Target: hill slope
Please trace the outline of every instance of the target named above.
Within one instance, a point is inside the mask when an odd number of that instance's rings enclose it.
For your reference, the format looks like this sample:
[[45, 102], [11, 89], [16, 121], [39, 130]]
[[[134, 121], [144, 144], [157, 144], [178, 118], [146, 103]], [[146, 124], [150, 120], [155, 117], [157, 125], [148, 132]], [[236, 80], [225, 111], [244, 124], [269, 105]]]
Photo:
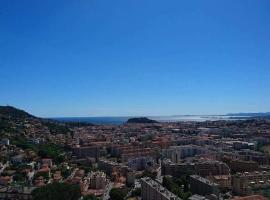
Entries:
[[54, 121], [46, 119], [39, 118], [32, 115], [24, 111], [11, 106], [0, 106], [0, 136], [10, 135], [8, 136], [20, 135], [29, 136], [33, 135], [37, 136], [39, 135], [42, 137], [46, 135], [47, 134], [65, 134], [71, 132], [70, 126], [67, 124]]
[[24, 111], [11, 106], [0, 106], [0, 117], [13, 118], [34, 118], [34, 116]]
[[128, 119], [127, 123], [158, 123], [158, 121], [152, 120], [145, 117], [142, 117], [138, 118], [132, 118]]

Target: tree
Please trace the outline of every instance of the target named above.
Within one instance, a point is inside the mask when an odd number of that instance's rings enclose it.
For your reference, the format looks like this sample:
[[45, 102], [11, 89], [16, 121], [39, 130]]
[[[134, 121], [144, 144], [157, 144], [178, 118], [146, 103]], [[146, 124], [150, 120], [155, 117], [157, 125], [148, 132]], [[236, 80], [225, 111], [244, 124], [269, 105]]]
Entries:
[[156, 172], [152, 173], [148, 171], [144, 171], [142, 175], [142, 177], [149, 177], [153, 179], [155, 179], [157, 175], [157, 173]]
[[189, 186], [187, 178], [188, 180], [188, 176], [186, 175], [187, 176], [183, 176], [182, 175], [181, 180], [184, 186], [184, 192], [188, 192], [189, 190]]
[[98, 200], [98, 198], [96, 196], [92, 195], [87, 195], [83, 197], [83, 200]]
[[192, 197], [192, 193], [190, 192], [185, 192], [187, 193], [182, 193], [180, 197], [184, 200], [188, 200], [191, 195]]
[[34, 175], [34, 179], [35, 179], [41, 176], [42, 177], [47, 180], [49, 179], [49, 173], [47, 172], [38, 172]]
[[22, 172], [18, 172], [13, 176], [13, 180], [16, 181], [25, 181], [25, 178], [26, 174]]
[[167, 189], [170, 191], [172, 191], [175, 186], [174, 182], [173, 182], [172, 178], [168, 177], [165, 176], [163, 179], [162, 185]]
[[[167, 189], [176, 195], [184, 200], [187, 200], [191, 195], [191, 193], [189, 191], [189, 185], [187, 179], [188, 176], [186, 175], [187, 176], [183, 176], [179, 179], [175, 179], [170, 177], [166, 177], [166, 175], [163, 179], [162, 185]], [[184, 185], [184, 187], [182, 190], [182, 185]]]
[[63, 167], [59, 170], [61, 171], [61, 175], [65, 178], [68, 178], [66, 177], [70, 176], [71, 172], [71, 170], [66, 167]]
[[72, 185], [64, 183], [52, 183], [54, 184], [49, 184], [40, 188], [35, 189], [32, 193], [33, 196], [33, 200], [57, 200], [61, 199], [70, 200], [78, 200], [81, 195], [80, 188], [78, 185]]
[[62, 153], [63, 153], [63, 150], [58, 146], [54, 144], [46, 144], [41, 146], [38, 152], [38, 155], [42, 158], [52, 158], [56, 163], [60, 163], [64, 161], [65, 157]]
[[114, 188], [110, 191], [109, 196], [110, 194], [110, 199], [113, 200], [124, 200], [124, 199], [126, 195], [126, 194], [123, 190], [116, 188]]
[[131, 195], [134, 197], [139, 196], [141, 196], [141, 188], [135, 188], [137, 189], [133, 190]]

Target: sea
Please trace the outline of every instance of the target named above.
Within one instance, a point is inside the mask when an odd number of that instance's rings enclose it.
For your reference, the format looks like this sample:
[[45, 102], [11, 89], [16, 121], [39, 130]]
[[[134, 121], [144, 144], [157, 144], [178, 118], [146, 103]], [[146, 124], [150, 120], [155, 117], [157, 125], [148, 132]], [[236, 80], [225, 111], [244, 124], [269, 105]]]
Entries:
[[[179, 115], [175, 116], [146, 116], [147, 118], [161, 122], [185, 122], [192, 121], [199, 122], [208, 121], [229, 120], [236, 120], [235, 116], [223, 115]], [[127, 122], [128, 119], [133, 118], [134, 118], [134, 116], [124, 116], [122, 117], [62, 117], [52, 118], [52, 119], [64, 122], [83, 122], [95, 124], [118, 125], [120, 125], [126, 122]], [[248, 116], [237, 116], [237, 119], [244, 119], [250, 117]], [[137, 116], [135, 117], [140, 117], [141, 116]]]

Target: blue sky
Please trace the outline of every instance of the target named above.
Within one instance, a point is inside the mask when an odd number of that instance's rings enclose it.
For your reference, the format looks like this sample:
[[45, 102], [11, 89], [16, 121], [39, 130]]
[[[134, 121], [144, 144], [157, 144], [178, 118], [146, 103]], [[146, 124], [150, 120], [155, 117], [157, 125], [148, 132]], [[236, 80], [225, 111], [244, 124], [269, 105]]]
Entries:
[[270, 111], [270, 0], [196, 0], [184, 1], [174, 0], [170, 1], [148, 0], [129, 1], [125, 0], [114, 1], [92, 0], [48, 0], [44, 1], [30, 0], [1, 0], [0, 8], [0, 104], [17, 106], [39, 116], [47, 117], [64, 116], [115, 116], [138, 115], [205, 114], [219, 114], [231, 112], [259, 112]]

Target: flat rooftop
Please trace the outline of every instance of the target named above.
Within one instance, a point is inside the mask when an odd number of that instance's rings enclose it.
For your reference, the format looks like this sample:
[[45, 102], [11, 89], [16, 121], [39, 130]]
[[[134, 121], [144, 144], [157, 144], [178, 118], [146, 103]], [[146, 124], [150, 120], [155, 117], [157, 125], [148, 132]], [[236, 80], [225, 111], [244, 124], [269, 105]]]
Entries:
[[205, 183], [211, 186], [217, 186], [219, 185], [207, 179], [197, 175], [194, 175], [190, 176], [190, 177], [200, 181], [201, 182]]
[[145, 183], [146, 181], [146, 183], [154, 188], [160, 193], [166, 197], [167, 197], [172, 200], [180, 200], [182, 199], [178, 197], [171, 192], [165, 188], [159, 183], [148, 177], [142, 178], [142, 179]]

